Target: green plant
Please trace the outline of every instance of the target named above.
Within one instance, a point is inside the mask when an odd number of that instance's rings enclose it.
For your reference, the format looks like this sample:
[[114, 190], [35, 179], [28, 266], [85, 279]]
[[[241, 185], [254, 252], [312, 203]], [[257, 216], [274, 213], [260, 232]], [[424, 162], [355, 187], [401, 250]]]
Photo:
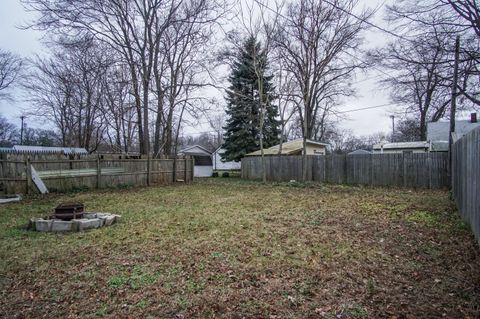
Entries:
[[130, 288], [135, 290], [143, 287], [151, 285], [157, 281], [160, 276], [158, 272], [151, 273], [139, 266], [135, 266], [130, 274], [124, 274], [118, 275], [111, 277], [108, 283], [110, 288], [117, 289], [127, 284]]
[[108, 306], [104, 303], [103, 303], [97, 308], [96, 312], [96, 315], [101, 317], [105, 317], [108, 313]]
[[115, 289], [119, 288], [128, 282], [128, 277], [121, 275], [117, 276], [114, 276], [109, 279], [108, 284], [109, 287]]
[[306, 184], [305, 183], [294, 180], [290, 180], [287, 184], [287, 186], [292, 187], [305, 188], [306, 186]]
[[143, 299], [139, 301], [136, 305], [136, 307], [142, 310], [146, 309], [148, 307], [149, 303], [149, 302]]

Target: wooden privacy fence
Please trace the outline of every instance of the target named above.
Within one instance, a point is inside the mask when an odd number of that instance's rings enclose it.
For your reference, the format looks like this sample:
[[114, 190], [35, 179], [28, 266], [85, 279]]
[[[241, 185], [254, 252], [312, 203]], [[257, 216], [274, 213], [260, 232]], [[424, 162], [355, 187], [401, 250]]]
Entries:
[[67, 191], [77, 188], [98, 188], [128, 186], [141, 186], [159, 184], [168, 184], [178, 180], [188, 182], [193, 179], [193, 158], [181, 158], [176, 160], [174, 177], [174, 159], [152, 159], [148, 158], [142, 159], [102, 159], [95, 156], [82, 157], [75, 159], [68, 159], [60, 157], [48, 156], [44, 158], [25, 156], [10, 156], [6, 159], [0, 159], [0, 192], [5, 194], [26, 193], [34, 190], [31, 178], [31, 167], [33, 166], [42, 180], [50, 191]]
[[460, 139], [453, 145], [452, 154], [452, 192], [458, 209], [464, 221], [470, 225], [478, 241], [480, 242], [480, 126], [470, 132]]
[[[448, 153], [407, 153], [403, 154], [373, 154], [351, 155], [329, 155], [323, 156], [307, 155], [307, 180], [311, 181], [332, 183], [363, 184], [367, 185], [436, 188], [443, 188], [448, 186], [447, 169]], [[266, 162], [267, 181], [279, 181], [302, 180], [303, 156], [265, 156]], [[262, 166], [261, 157], [244, 157], [242, 161], [242, 179], [262, 179]]]

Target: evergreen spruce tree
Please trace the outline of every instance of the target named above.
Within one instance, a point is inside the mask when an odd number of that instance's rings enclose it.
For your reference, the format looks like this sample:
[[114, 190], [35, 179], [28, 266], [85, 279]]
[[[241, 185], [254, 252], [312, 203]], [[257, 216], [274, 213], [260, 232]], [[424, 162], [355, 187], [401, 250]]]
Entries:
[[[272, 103], [275, 99], [274, 88], [272, 82], [273, 76], [266, 75], [268, 63], [267, 58], [267, 52], [261, 48], [255, 37], [250, 37], [239, 51], [237, 58], [233, 65], [229, 79], [230, 85], [227, 91], [227, 107], [226, 111], [227, 117], [223, 147], [226, 151], [221, 155], [225, 161], [238, 161], [246, 154], [258, 150], [260, 146], [260, 122], [261, 118], [260, 95], [262, 93], [264, 106], [263, 144], [265, 149], [279, 143], [279, 134], [278, 107]], [[259, 92], [259, 80], [263, 82], [263, 92]]]

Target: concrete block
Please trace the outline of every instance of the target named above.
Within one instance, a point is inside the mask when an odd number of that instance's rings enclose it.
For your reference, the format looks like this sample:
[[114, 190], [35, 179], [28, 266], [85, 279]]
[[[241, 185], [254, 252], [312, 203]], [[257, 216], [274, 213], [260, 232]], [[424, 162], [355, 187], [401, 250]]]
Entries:
[[77, 225], [78, 232], [79, 231], [90, 229], [93, 229], [98, 228], [102, 226], [102, 222], [101, 220], [97, 218], [92, 218], [94, 219], [79, 219], [75, 220], [75, 222]]
[[53, 219], [51, 226], [51, 231], [54, 232], [59, 232], [76, 231], [77, 229], [77, 224], [72, 221], [54, 220]]
[[39, 219], [35, 221], [35, 229], [38, 231], [43, 232], [47, 232], [51, 231], [51, 226], [53, 222], [53, 220], [49, 220]]
[[116, 217], [113, 215], [109, 215], [104, 217], [104, 226], [109, 226], [115, 223], [116, 221]]
[[40, 219], [41, 218], [31, 218], [29, 221], [27, 228], [27, 229], [32, 230], [36, 230], [36, 221]]
[[112, 214], [108, 213], [102, 213], [90, 212], [84, 214], [84, 218], [66, 221], [55, 219], [31, 218], [29, 221], [29, 228], [35, 230], [43, 232], [58, 232], [81, 231], [89, 229], [94, 229], [106, 226], [109, 226], [121, 221], [121, 215]]
[[83, 218], [88, 219], [94, 219], [99, 217], [97, 215], [99, 214], [92, 212], [87, 212], [89, 213], [84, 213]]

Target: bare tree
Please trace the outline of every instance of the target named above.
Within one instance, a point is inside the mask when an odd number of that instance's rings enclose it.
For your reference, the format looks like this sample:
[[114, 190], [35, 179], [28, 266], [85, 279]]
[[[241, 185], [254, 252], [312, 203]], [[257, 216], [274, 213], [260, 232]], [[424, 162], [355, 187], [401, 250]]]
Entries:
[[443, 3], [448, 3], [455, 11], [460, 17], [464, 19], [467, 24], [474, 30], [478, 37], [480, 37], [480, 6], [476, 0], [442, 0]]
[[213, 131], [215, 135], [215, 139], [212, 144], [213, 144], [215, 149], [219, 147], [223, 144], [223, 137], [225, 122], [225, 114], [223, 113], [210, 115], [206, 112], [206, 117], [209, 125], [210, 127]]
[[294, 116], [296, 110], [294, 105], [298, 104], [295, 99], [295, 83], [292, 77], [291, 77], [284, 70], [281, 59], [277, 59], [276, 62], [277, 62], [275, 76], [275, 80], [277, 85], [278, 99], [278, 106], [280, 121], [280, 139], [278, 155], [282, 154], [283, 142], [286, 141], [289, 134], [290, 127], [289, 124], [291, 120]]
[[445, 68], [449, 67], [447, 62], [450, 57], [449, 53], [445, 49], [450, 37], [437, 33], [437, 38], [432, 38], [428, 35], [419, 35], [414, 42], [401, 39], [388, 45], [382, 50], [373, 53], [369, 56], [380, 66], [387, 70], [386, 74], [391, 75], [380, 82], [387, 85], [390, 89], [390, 95], [392, 102], [405, 106], [406, 113], [418, 117], [419, 129], [419, 139], [426, 140], [426, 129], [428, 121], [437, 121], [444, 116], [450, 102], [450, 90], [448, 89], [449, 81], [445, 79]]
[[132, 102], [132, 96], [131, 92], [132, 88], [129, 77], [128, 66], [122, 63], [112, 63], [106, 73], [102, 83], [104, 100], [102, 113], [104, 118], [106, 127], [105, 134], [111, 147], [117, 152], [123, 152], [128, 153], [134, 150], [134, 143], [136, 139], [137, 126], [135, 106]]
[[[353, 58], [353, 53], [358, 54], [361, 42], [361, 34], [368, 26], [364, 23], [372, 14], [368, 12], [362, 12], [357, 20], [351, 13], [357, 4], [357, 0], [338, 0], [328, 3], [321, 0], [302, 0], [298, 2], [289, 4], [285, 14], [281, 16], [278, 33], [276, 37], [276, 46], [281, 52], [281, 57], [284, 61], [285, 69], [295, 79], [297, 90], [295, 94], [298, 102], [296, 106], [299, 119], [303, 127], [303, 153], [306, 154], [306, 140], [315, 136], [322, 129], [318, 125], [318, 119], [325, 120], [341, 97], [354, 93], [349, 83], [355, 71], [365, 65]], [[306, 180], [306, 169], [303, 169], [303, 179]], [[304, 167], [306, 167], [306, 156], [304, 156]]]
[[462, 46], [460, 51], [459, 82], [457, 89], [465, 99], [464, 108], [478, 108], [480, 104], [480, 76], [480, 56], [479, 8], [476, 1], [464, 0], [445, 0], [437, 1], [431, 0], [419, 2], [408, 0], [395, 5], [387, 6], [387, 20], [403, 31], [398, 41], [422, 44], [428, 38], [431, 46], [430, 50], [440, 46], [443, 51], [443, 55], [448, 56], [443, 62], [444, 71], [442, 75], [447, 86], [451, 88], [452, 84], [454, 44], [456, 35], [460, 35], [462, 39]]
[[[152, 117], [154, 130], [153, 140], [155, 154], [161, 149], [163, 139], [164, 153], [169, 153], [173, 139], [173, 120], [176, 110], [173, 105], [182, 105], [172, 100], [180, 98], [178, 87], [183, 87], [188, 82], [182, 82], [183, 77], [179, 77], [178, 67], [190, 63], [184, 59], [200, 53], [198, 45], [190, 47], [184, 44], [198, 38], [198, 34], [207, 30], [214, 32], [212, 27], [221, 14], [225, 3], [212, 0], [121, 0], [23, 0], [27, 7], [39, 13], [40, 17], [32, 26], [45, 30], [53, 30], [74, 39], [83, 34], [89, 34], [113, 48], [129, 70], [129, 78], [136, 116], [140, 153], [145, 154], [150, 153], [150, 134]], [[156, 106], [151, 105], [155, 97], [157, 101]], [[162, 133], [168, 137], [161, 137]]]
[[8, 51], [0, 49], [0, 99], [10, 99], [11, 97], [8, 90], [13, 85], [19, 74], [22, 66], [22, 60], [16, 55]]
[[374, 144], [380, 143], [386, 140], [387, 136], [383, 133], [380, 132], [365, 136], [354, 136], [350, 130], [335, 129], [334, 131], [331, 131], [327, 139], [332, 148], [331, 150], [333, 153], [342, 154], [351, 152], [359, 149], [366, 150], [372, 150]]
[[57, 47], [50, 58], [42, 58], [38, 57], [30, 63], [32, 71], [25, 78], [23, 85], [27, 92], [27, 99], [33, 104], [34, 108], [31, 113], [53, 123], [58, 128], [63, 146], [75, 146], [84, 147], [90, 151], [95, 151], [101, 142], [105, 128], [103, 112], [104, 94], [104, 87], [106, 72], [110, 62], [104, 51], [91, 39], [85, 39], [81, 42], [65, 43]]
[[0, 116], [0, 147], [10, 147], [14, 145], [19, 139], [19, 134], [18, 129], [13, 123], [9, 122], [6, 118], [1, 115]]

